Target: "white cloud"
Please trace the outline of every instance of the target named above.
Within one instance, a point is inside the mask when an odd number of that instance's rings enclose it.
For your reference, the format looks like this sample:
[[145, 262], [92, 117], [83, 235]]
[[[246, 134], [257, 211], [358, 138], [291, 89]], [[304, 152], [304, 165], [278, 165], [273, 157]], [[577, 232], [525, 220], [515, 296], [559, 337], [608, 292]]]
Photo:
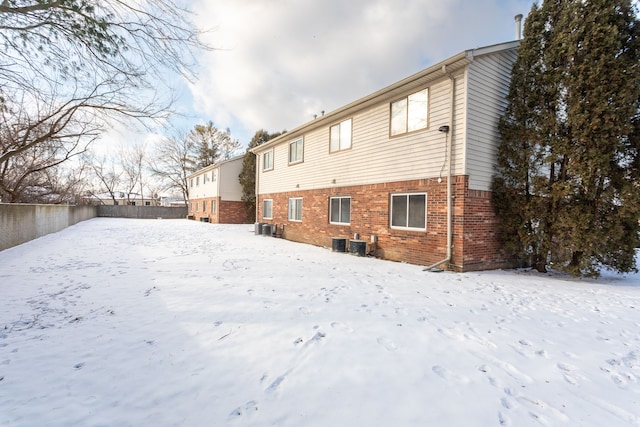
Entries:
[[246, 144], [260, 127], [270, 131], [294, 128], [308, 121], [322, 110], [331, 111], [466, 49], [508, 41], [515, 38], [514, 14], [519, 13], [528, 14], [533, 0], [477, 0], [473, 2], [458, 0], [298, 0], [199, 0], [193, 4], [197, 24], [203, 28], [215, 28], [207, 37], [208, 43], [221, 49], [206, 53], [201, 59], [200, 80], [190, 86], [195, 114], [210, 120], [220, 128], [230, 127], [233, 135]]

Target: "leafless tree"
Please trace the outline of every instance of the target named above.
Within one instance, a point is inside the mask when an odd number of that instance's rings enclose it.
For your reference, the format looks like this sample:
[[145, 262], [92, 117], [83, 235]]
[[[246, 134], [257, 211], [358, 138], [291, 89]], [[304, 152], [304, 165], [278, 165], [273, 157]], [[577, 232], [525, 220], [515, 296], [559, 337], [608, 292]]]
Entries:
[[163, 83], [169, 81], [166, 73], [194, 78], [195, 51], [208, 48], [199, 42], [199, 31], [191, 24], [189, 12], [170, 0], [106, 0], [98, 2], [79, 0], [44, 1], [36, 0], [5, 0], [0, 3], [0, 41], [3, 47], [0, 51], [0, 169], [6, 172], [0, 176], [0, 187], [5, 194], [16, 194], [20, 184], [42, 172], [85, 151], [88, 144], [95, 140], [110, 121], [133, 118], [141, 121], [164, 118], [171, 112], [172, 90]]
[[164, 137], [155, 145], [155, 150], [149, 163], [149, 168], [154, 176], [164, 184], [162, 189], [180, 191], [186, 201], [189, 196], [189, 189], [187, 180], [187, 176], [196, 170], [197, 148], [188, 134], [176, 135], [178, 136]]

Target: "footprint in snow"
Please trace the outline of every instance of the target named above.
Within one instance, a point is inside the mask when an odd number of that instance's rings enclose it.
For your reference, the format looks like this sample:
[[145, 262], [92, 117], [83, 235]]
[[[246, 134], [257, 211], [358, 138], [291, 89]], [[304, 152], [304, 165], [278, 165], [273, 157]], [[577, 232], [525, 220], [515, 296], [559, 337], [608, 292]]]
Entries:
[[469, 378], [465, 376], [454, 373], [439, 365], [435, 365], [432, 367], [432, 371], [442, 378], [448, 381], [456, 381], [454, 382], [465, 384], [469, 382]]
[[249, 415], [258, 411], [258, 401], [252, 400], [234, 409], [229, 415], [229, 419], [233, 419], [245, 415]]
[[391, 340], [387, 338], [383, 337], [379, 337], [377, 340], [378, 344], [382, 345], [387, 351], [393, 351], [397, 350], [397, 345]]

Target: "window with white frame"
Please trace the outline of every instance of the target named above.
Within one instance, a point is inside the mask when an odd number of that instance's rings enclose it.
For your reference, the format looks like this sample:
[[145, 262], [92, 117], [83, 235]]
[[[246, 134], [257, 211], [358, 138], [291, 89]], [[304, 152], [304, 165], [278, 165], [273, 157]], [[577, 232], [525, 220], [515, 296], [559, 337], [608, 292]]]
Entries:
[[426, 231], [426, 193], [409, 193], [405, 194], [391, 194], [391, 227], [393, 228]]
[[288, 209], [288, 219], [291, 221], [302, 221], [302, 198], [289, 198]]
[[263, 171], [273, 170], [273, 150], [266, 151], [268, 152], [263, 153]]
[[391, 103], [391, 116], [390, 135], [393, 136], [402, 134], [426, 128], [428, 121], [428, 88], [424, 90], [414, 93], [406, 97]]
[[205, 212], [206, 212], [207, 201], [205, 199], [202, 203], [202, 211]]
[[194, 179], [192, 179], [194, 178], [190, 179], [190, 187], [193, 187], [194, 185]]
[[329, 215], [330, 223], [335, 224], [350, 224], [350, 213], [351, 197], [331, 197], [330, 200]]
[[273, 200], [271, 199], [266, 199], [264, 200], [263, 201], [263, 211], [262, 209], [264, 219], [272, 219], [273, 217], [272, 218], [273, 212], [272, 214], [273, 206]]
[[330, 152], [334, 152], [349, 149], [351, 148], [352, 138], [352, 119], [349, 119], [337, 124], [330, 127]]
[[213, 170], [211, 174], [211, 179], [214, 183], [217, 179], [217, 175], [216, 170]]
[[199, 212], [199, 202], [195, 202], [196, 210], [196, 212]]
[[199, 186], [200, 181], [200, 177], [198, 177], [200, 176], [196, 177], [196, 186]]
[[293, 141], [289, 144], [289, 164], [299, 163], [303, 161], [303, 138], [300, 138]]
[[217, 205], [216, 200], [211, 200], [211, 213], [216, 213], [216, 207]]

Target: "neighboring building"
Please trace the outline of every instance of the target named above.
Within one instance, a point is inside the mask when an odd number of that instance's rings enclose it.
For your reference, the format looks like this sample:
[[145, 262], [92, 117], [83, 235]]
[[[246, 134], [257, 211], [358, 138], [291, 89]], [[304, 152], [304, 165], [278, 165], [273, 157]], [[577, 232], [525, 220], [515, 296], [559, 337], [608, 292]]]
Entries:
[[498, 121], [506, 106], [512, 66], [516, 58], [518, 41], [465, 51], [403, 80], [318, 118], [253, 149], [257, 157], [257, 221], [276, 224], [286, 239], [331, 247], [335, 237], [351, 239], [357, 233], [361, 241], [367, 241], [367, 251], [383, 258], [428, 266], [443, 265], [458, 271], [488, 269], [510, 265], [510, 261], [501, 250], [496, 228], [497, 222], [491, 203], [491, 185], [499, 140]]
[[117, 192], [117, 191], [112, 194], [108, 192], [89, 196], [84, 198], [87, 203], [95, 205], [121, 205], [144, 206], [158, 206], [160, 205], [158, 200], [151, 197], [142, 196], [136, 193]]
[[188, 214], [190, 219], [209, 222], [238, 224], [251, 222], [241, 199], [242, 195], [242, 188], [239, 181], [239, 175], [242, 168], [243, 156], [240, 156], [200, 169], [187, 177], [189, 192], [189, 199]]

